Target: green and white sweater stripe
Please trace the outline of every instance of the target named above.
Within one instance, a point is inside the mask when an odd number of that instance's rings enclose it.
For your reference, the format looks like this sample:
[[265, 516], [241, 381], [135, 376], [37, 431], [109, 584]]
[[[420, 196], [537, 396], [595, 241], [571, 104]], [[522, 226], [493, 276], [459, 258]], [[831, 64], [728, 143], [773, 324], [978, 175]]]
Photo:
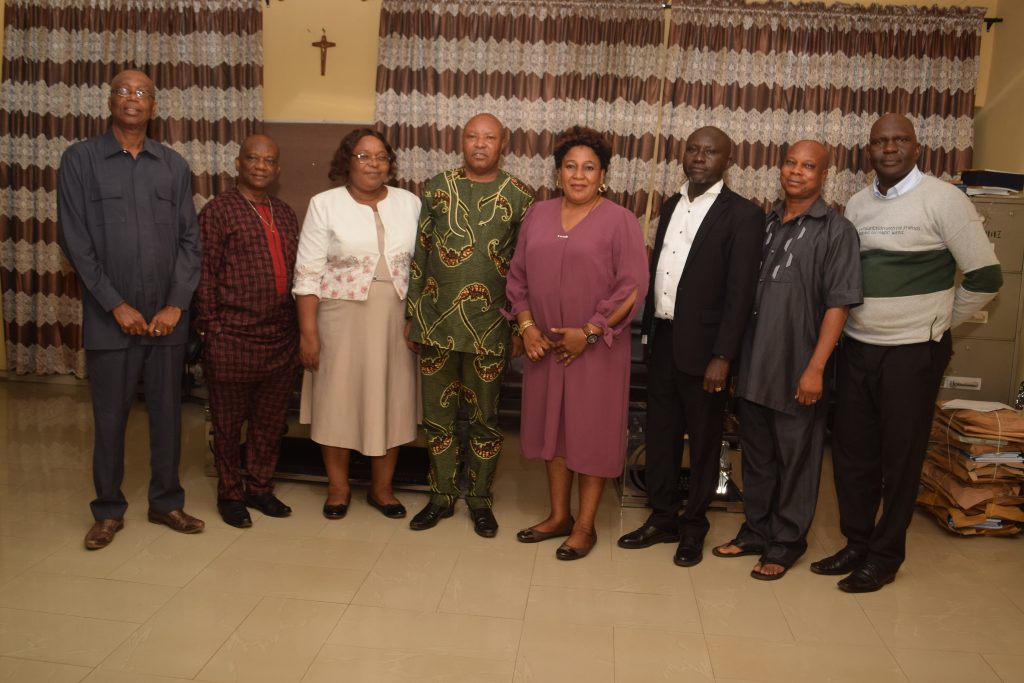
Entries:
[[[953, 185], [926, 175], [920, 183], [906, 194], [888, 200], [877, 198], [869, 185], [850, 199], [844, 214], [855, 226], [860, 237], [864, 298], [863, 305], [851, 309], [845, 331], [847, 335], [862, 342], [886, 346], [917, 343], [939, 339], [946, 330], [961, 323], [983, 307], [994, 297], [1003, 281], [993, 245], [987, 239], [981, 218], [968, 198]], [[954, 286], [957, 266], [964, 274], [962, 285]]]

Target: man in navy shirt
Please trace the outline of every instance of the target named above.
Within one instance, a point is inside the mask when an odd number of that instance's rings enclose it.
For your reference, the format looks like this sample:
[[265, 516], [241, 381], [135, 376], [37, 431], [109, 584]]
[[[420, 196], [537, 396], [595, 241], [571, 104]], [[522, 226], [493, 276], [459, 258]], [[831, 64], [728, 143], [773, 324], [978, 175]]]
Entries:
[[183, 512], [184, 493], [179, 481], [181, 384], [188, 327], [188, 308], [199, 278], [200, 258], [199, 231], [192, 197], [191, 172], [182, 156], [146, 136], [146, 128], [156, 109], [155, 88], [151, 79], [139, 71], [125, 70], [113, 77], [108, 103], [112, 119], [108, 132], [70, 146], [61, 158], [58, 185], [58, 226], [60, 243], [76, 271], [82, 288], [84, 344], [93, 402], [95, 437], [92, 469], [97, 498], [90, 504], [96, 521], [84, 539], [87, 549], [105, 548], [122, 527], [127, 502], [121, 488], [124, 472], [124, 447], [127, 419], [141, 379], [143, 384], [150, 427], [151, 472], [148, 519], [183, 533], [201, 532], [205, 523]]

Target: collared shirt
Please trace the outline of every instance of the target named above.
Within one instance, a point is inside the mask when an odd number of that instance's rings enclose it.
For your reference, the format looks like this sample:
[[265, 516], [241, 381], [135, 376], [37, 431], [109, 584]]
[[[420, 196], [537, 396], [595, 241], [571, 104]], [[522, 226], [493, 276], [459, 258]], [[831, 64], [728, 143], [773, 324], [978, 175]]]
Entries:
[[[257, 211], [272, 207], [274, 228], [273, 234], [253, 209], [253, 205], [235, 188], [220, 194], [204, 206], [199, 216], [203, 249], [202, 275], [195, 296], [197, 312], [195, 327], [204, 338], [205, 369], [209, 379], [223, 381], [250, 381], [267, 376], [296, 363], [297, 331], [295, 303], [289, 292], [296, 255], [299, 230], [295, 213], [286, 203], [275, 197], [267, 197], [267, 204], [256, 204]], [[280, 289], [276, 280], [278, 259], [285, 281]]]
[[771, 409], [796, 415], [803, 408], [795, 399], [799, 379], [814, 352], [825, 311], [830, 308], [860, 304], [863, 299], [858, 235], [852, 223], [828, 207], [820, 197], [805, 212], [783, 223], [785, 202], [779, 202], [767, 216], [762, 261], [751, 322], [747, 327], [741, 356], [737, 395]]
[[136, 338], [141, 344], [185, 344], [189, 327], [187, 314], [200, 274], [200, 243], [191, 183], [191, 171], [183, 158], [172, 150], [146, 137], [141, 151], [134, 158], [108, 129], [105, 134], [73, 144], [62, 155], [58, 183], [59, 240], [83, 287], [84, 348], [91, 350], [128, 348], [134, 339], [123, 332], [110, 311], [123, 302], [138, 310], [147, 321], [166, 305], [180, 307], [183, 317], [172, 333], [160, 338]]
[[674, 317], [676, 295], [680, 279], [696, 234], [712, 205], [718, 197], [724, 185], [724, 181], [720, 180], [691, 202], [688, 197], [688, 181], [684, 183], [680, 191], [681, 197], [673, 212], [666, 231], [655, 275], [654, 291], [655, 317], [670, 320]]
[[886, 194], [882, 194], [879, 189], [879, 184], [877, 176], [871, 186], [875, 196], [884, 200], [894, 199], [898, 197], [906, 194], [919, 185], [924, 177], [924, 174], [915, 165], [910, 172], [901, 180], [896, 184], [890, 188]]

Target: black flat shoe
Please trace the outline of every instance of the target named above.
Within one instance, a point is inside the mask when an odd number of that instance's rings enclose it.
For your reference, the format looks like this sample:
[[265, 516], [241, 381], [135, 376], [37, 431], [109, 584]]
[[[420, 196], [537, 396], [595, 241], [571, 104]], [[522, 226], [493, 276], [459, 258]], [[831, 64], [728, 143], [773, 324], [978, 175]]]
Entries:
[[667, 532], [653, 526], [645, 524], [639, 528], [622, 536], [618, 539], [617, 544], [620, 548], [629, 549], [638, 549], [647, 548], [660, 543], [674, 543], [679, 541], [679, 536], [677, 532]]
[[573, 561], [586, 557], [596, 544], [597, 538], [596, 533], [594, 535], [594, 541], [589, 547], [583, 548], [575, 548], [563, 543], [556, 549], [555, 555], [558, 560], [567, 561]]
[[414, 516], [409, 525], [412, 530], [425, 530], [434, 527], [441, 519], [451, 517], [454, 513], [454, 506], [446, 507], [432, 503], [428, 503], [421, 511]]
[[894, 581], [896, 573], [885, 570], [869, 561], [865, 561], [848, 576], [840, 580], [837, 584], [840, 590], [849, 593], [861, 593], [874, 592]]
[[382, 513], [386, 517], [393, 519], [398, 519], [403, 518], [408, 514], [406, 509], [401, 503], [387, 504], [379, 503], [373, 496], [371, 492], [368, 492], [366, 500], [369, 505]]
[[833, 555], [811, 563], [810, 570], [814, 573], [822, 575], [839, 575], [848, 574], [854, 571], [864, 562], [865, 554], [852, 550], [847, 547], [845, 547]]
[[474, 524], [474, 531], [480, 536], [486, 538], [492, 538], [496, 536], [498, 529], [498, 524], [493, 514], [492, 508], [479, 508], [470, 510], [470, 515]]
[[539, 531], [532, 527], [520, 530], [516, 535], [517, 542], [525, 543], [535, 543], [544, 541], [552, 538], [565, 537], [570, 535], [574, 522], [573, 518], [570, 518], [568, 525], [563, 529], [546, 532]]
[[292, 512], [291, 508], [278, 499], [273, 493], [268, 492], [260, 494], [251, 494], [247, 493], [244, 498], [244, 502], [245, 506], [256, 509], [267, 516], [280, 518], [289, 516]]
[[338, 504], [334, 505], [325, 503], [323, 506], [323, 516], [328, 519], [334, 520], [344, 518], [347, 513], [349, 505], [348, 503]]
[[244, 503], [238, 500], [218, 499], [217, 504], [217, 509], [224, 522], [229, 525], [238, 528], [248, 528], [252, 526], [252, 522], [251, 517]]
[[678, 566], [685, 567], [689, 567], [694, 566], [702, 561], [702, 542], [691, 538], [684, 538], [679, 544], [673, 558], [674, 563]]

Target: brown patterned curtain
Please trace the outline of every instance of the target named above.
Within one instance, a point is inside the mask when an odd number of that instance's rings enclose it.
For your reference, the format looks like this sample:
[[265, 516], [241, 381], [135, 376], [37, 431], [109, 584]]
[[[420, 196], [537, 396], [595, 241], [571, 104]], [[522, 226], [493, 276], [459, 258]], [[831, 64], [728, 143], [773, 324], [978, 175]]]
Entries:
[[537, 0], [382, 0], [375, 118], [398, 153], [398, 181], [412, 190], [438, 172], [461, 164], [459, 129], [475, 113], [486, 111], [498, 116], [513, 134], [504, 166], [547, 197], [554, 191], [553, 136], [575, 124], [588, 125], [610, 135], [614, 153], [608, 176], [609, 196], [640, 214], [644, 213], [662, 85], [661, 64], [663, 21], [660, 1]]
[[262, 18], [258, 1], [244, 0], [6, 0], [3, 80], [0, 95], [0, 273], [8, 366], [20, 374], [85, 373], [79, 284], [57, 244], [55, 188], [60, 155], [72, 142], [102, 133], [108, 126], [109, 81], [119, 70], [131, 67], [147, 73], [157, 85], [157, 112], [148, 134], [180, 152], [191, 164], [197, 207], [231, 184], [240, 141], [259, 127], [262, 117]]
[[737, 144], [736, 166], [726, 175], [732, 189], [766, 206], [779, 196], [779, 167], [785, 143], [814, 138], [832, 146], [833, 156], [825, 199], [840, 206], [865, 184], [868, 169], [866, 145], [871, 125], [882, 112], [905, 112], [914, 123], [922, 146], [922, 170], [946, 179], [970, 165], [973, 141], [973, 115], [983, 8], [868, 7], [843, 4], [765, 2], [748, 6], [741, 0], [691, 0], [673, 3], [667, 61], [670, 113], [665, 117], [666, 155], [655, 185], [658, 194], [675, 192], [684, 177], [678, 164], [687, 135], [702, 125], [715, 125], [725, 130]]

